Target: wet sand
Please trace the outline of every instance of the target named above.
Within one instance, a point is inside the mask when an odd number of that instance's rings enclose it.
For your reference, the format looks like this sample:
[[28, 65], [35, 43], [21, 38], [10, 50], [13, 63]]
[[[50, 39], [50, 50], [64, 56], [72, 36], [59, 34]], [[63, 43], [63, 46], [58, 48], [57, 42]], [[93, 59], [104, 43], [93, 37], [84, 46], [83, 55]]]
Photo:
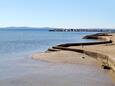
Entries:
[[61, 50], [61, 51], [52, 52], [44, 53], [39, 53], [33, 54], [32, 58], [33, 56], [33, 59], [38, 60], [49, 62], [57, 63], [61, 63], [76, 64], [85, 64], [89, 65], [87, 64], [92, 65], [90, 64], [95, 65], [96, 65], [97, 61], [93, 58], [84, 54], [82, 54], [75, 52], [69, 51], [65, 51]]

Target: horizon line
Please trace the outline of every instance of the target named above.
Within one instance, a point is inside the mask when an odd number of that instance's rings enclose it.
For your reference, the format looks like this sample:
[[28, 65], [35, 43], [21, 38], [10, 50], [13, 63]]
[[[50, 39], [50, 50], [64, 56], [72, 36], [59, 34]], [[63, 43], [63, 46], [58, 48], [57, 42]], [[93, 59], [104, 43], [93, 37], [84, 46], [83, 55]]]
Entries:
[[34, 28], [38, 29], [42, 28], [46, 29], [45, 28], [49, 29], [47, 28], [51, 29], [55, 29], [53, 28], [58, 29], [115, 29], [115, 28], [110, 28], [112, 27], [108, 28], [110, 27], [79, 27], [73, 28], [69, 27], [71, 28], [59, 27], [43, 27], [39, 26], [41, 27], [37, 27], [25, 26], [7, 26], [5, 27], [0, 27], [0, 29], [10, 28], [14, 29], [12, 28]]

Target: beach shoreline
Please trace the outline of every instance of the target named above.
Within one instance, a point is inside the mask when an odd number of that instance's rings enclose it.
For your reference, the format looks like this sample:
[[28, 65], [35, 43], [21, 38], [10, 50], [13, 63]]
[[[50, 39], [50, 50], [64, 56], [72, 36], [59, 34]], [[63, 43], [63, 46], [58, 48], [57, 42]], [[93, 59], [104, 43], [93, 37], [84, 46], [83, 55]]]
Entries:
[[[72, 62], [72, 59], [71, 57], [81, 57], [80, 59], [85, 56], [85, 57], [88, 56], [86, 57], [90, 56], [89, 57], [91, 56], [92, 57], [96, 55], [91, 55], [89, 54], [94, 52], [92, 51], [94, 50], [88, 51], [88, 48], [87, 51], [84, 49], [87, 47], [92, 46], [96, 46], [94, 45], [100, 46], [104, 44], [108, 44], [112, 42], [111, 41], [107, 39], [110, 39], [107, 37], [111, 36], [108, 34], [107, 36], [103, 35], [105, 36], [96, 35], [97, 38], [95, 39], [101, 40], [99, 39], [103, 40], [100, 42], [82, 43], [73, 43], [61, 44], [56, 46], [52, 46], [54, 47], [48, 49], [46, 52], [40, 53], [36, 53], [32, 55], [32, 59], [40, 60], [49, 61], [49, 63], [51, 59], [51, 62], [61, 62], [66, 63], [64, 62], [71, 63], [76, 63], [78, 59], [79, 58], [75, 58], [74, 59]], [[91, 35], [86, 35], [89, 36], [93, 36]], [[67, 58], [68, 55], [68, 60]], [[76, 52], [76, 56], [75, 54]], [[96, 54], [98, 54], [97, 52]], [[63, 60], [62, 58], [63, 56]], [[75, 61], [75, 60], [76, 59], [76, 62]], [[84, 47], [85, 45], [85, 48]], [[80, 54], [82, 55], [79, 55]]]
[[[76, 45], [72, 46], [66, 46], [69, 44], [61, 44], [48, 49], [48, 51], [43, 53], [36, 53], [32, 55], [32, 59], [36, 60], [40, 60], [49, 62], [58, 63], [62, 63], [77, 64], [91, 65], [95, 65], [100, 64], [100, 66], [106, 63], [112, 70], [113, 71], [115, 71], [115, 69], [114, 65], [115, 61], [114, 56], [115, 56], [114, 52], [115, 48], [114, 49], [115, 44], [114, 46], [115, 40], [115, 35], [113, 32], [112, 34], [101, 36], [97, 36], [99, 35], [95, 36], [98, 37], [95, 39], [100, 40], [103, 42], [109, 42], [111, 43], [102, 43], [97, 45], [97, 44], [92, 45], [88, 44], [90, 45], [78, 46], [79, 45], [75, 46]], [[79, 51], [80, 49], [80, 52], [75, 51], [77, 52], [71, 50], [71, 49], [75, 49]], [[109, 57], [107, 57], [108, 63], [104, 58], [107, 56]], [[114, 72], [110, 72], [110, 75], [114, 75]], [[115, 78], [112, 77], [112, 78], [115, 82]], [[112, 44], [110, 41], [112, 40]]]

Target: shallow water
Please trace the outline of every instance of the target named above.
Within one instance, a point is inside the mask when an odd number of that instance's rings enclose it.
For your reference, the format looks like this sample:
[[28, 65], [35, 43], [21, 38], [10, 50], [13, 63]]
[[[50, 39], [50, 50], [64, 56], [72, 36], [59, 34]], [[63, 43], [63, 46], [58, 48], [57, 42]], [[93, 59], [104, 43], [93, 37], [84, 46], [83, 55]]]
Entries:
[[[39, 61], [35, 61], [27, 58], [26, 60], [19, 60], [8, 63], [11, 65], [6, 65], [10, 67], [8, 68], [10, 69], [4, 68], [5, 72], [0, 73], [0, 76], [3, 78], [1, 79], [0, 80], [0, 86], [115, 86], [112, 81], [106, 70], [104, 70], [97, 66], [78, 64], [60, 64], [50, 63]], [[4, 77], [5, 74], [8, 77]], [[15, 71], [14, 69], [15, 67]]]
[[32, 30], [0, 30], [0, 86], [65, 86], [91, 86], [112, 86], [113, 83], [112, 82], [109, 76], [106, 71], [96, 66], [75, 64], [58, 64], [50, 63], [39, 61], [32, 60], [31, 57], [32, 53], [37, 52], [42, 52], [46, 50], [53, 45], [60, 44], [60, 43], [77, 42], [83, 42], [96, 41], [94, 40], [88, 40], [80, 39], [85, 35], [90, 33], [76, 32], [48, 32], [48, 30], [34, 30], [30, 29]]

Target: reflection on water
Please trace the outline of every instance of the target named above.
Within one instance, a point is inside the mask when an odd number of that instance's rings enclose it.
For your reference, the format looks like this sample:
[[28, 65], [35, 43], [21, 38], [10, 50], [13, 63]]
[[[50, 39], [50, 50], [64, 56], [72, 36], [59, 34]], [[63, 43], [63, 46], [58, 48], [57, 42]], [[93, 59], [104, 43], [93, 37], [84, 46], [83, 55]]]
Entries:
[[23, 58], [25, 59], [20, 59], [9, 61], [11, 62], [7, 61], [7, 65], [4, 65], [4, 63], [3, 63], [4, 67], [2, 72], [2, 70], [0, 70], [0, 76], [3, 78], [0, 78], [0, 86], [115, 86], [111, 80], [111, 79], [107, 73], [108, 72], [96, 66], [79, 64], [60, 64], [50, 63], [39, 61], [32, 60], [28, 57]]

